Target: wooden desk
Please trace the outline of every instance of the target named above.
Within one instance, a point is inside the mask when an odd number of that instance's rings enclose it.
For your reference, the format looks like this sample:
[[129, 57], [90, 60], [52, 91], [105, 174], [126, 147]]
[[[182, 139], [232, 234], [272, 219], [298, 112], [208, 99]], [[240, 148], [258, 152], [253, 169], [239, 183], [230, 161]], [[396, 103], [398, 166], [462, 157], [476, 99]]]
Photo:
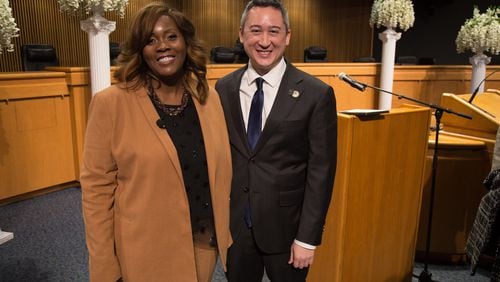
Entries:
[[[444, 113], [442, 120], [443, 129], [439, 139], [437, 172], [430, 243], [430, 261], [437, 263], [465, 262], [465, 246], [481, 199], [487, 191], [482, 183], [490, 171], [492, 154], [498, 127], [500, 123], [500, 95], [496, 93], [481, 93], [477, 95], [472, 106], [469, 102], [470, 94], [457, 95], [446, 93], [442, 96], [441, 106], [472, 116], [471, 120]], [[417, 259], [422, 261], [425, 252], [430, 202], [432, 158], [434, 150], [434, 134], [429, 139], [429, 150], [426, 161], [425, 184], [417, 247]]]
[[22, 73], [0, 73], [0, 200], [41, 189], [76, 180], [75, 160], [68, 89], [64, 73], [54, 72], [24, 72]]

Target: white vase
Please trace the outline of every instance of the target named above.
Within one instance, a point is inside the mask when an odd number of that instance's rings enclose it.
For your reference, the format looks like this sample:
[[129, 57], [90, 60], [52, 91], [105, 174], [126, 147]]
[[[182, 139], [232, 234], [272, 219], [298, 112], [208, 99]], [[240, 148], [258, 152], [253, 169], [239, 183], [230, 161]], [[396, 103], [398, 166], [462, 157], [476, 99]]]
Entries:
[[92, 16], [89, 18], [80, 22], [81, 29], [88, 33], [89, 45], [90, 68], [91, 84], [91, 91], [93, 95], [111, 85], [110, 66], [109, 37], [110, 33], [115, 30], [116, 26], [115, 22], [109, 21], [102, 16], [104, 10], [101, 5], [92, 9]]
[[[379, 38], [383, 43], [382, 53], [381, 68], [380, 84], [380, 88], [392, 93], [394, 71], [395, 51], [396, 45], [396, 41], [400, 39], [401, 33], [396, 32], [392, 28], [388, 28], [379, 34]], [[392, 95], [380, 91], [379, 96], [379, 109], [387, 110], [391, 109], [392, 101]]]
[[471, 93], [475, 92], [477, 88], [478, 89], [476, 93], [480, 93], [484, 92], [484, 82], [486, 70], [486, 65], [491, 62], [491, 58], [485, 55], [481, 52], [477, 52], [474, 56], [470, 57], [469, 61], [472, 65], [472, 72], [470, 92]]

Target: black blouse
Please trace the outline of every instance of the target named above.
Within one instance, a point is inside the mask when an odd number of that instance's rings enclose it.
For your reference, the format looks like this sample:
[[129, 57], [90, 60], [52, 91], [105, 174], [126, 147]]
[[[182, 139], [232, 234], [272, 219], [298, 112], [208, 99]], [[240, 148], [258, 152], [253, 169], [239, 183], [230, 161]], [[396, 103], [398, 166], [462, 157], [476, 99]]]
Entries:
[[188, 100], [186, 108], [179, 114], [174, 116], [170, 116], [166, 114], [152, 101], [161, 119], [157, 123], [159, 126], [166, 129], [176, 148], [182, 170], [183, 178], [189, 203], [192, 230], [194, 240], [202, 243], [207, 243], [214, 246], [216, 242], [210, 189], [205, 149], [203, 137], [198, 115], [190, 94]]

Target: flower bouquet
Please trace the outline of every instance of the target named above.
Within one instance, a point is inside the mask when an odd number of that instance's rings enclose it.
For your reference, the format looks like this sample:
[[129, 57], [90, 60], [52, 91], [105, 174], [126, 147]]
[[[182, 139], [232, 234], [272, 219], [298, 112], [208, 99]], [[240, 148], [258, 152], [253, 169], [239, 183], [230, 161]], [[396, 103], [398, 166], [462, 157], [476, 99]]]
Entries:
[[87, 14], [99, 8], [106, 12], [107, 11], [114, 11], [118, 12], [119, 16], [123, 18], [125, 11], [125, 9], [128, 4], [128, 0], [57, 0], [60, 6], [60, 11], [72, 14], [79, 10], [81, 4], [82, 4]]
[[500, 52], [500, 20], [499, 16], [500, 12], [500, 7], [491, 7], [487, 9], [485, 13], [481, 14], [478, 7], [474, 7], [472, 18], [466, 20], [459, 30], [455, 43], [457, 48], [457, 53], [462, 53], [466, 50], [469, 50], [477, 54], [485, 52], [489, 52], [497, 56]]
[[8, 0], [0, 0], [0, 55], [5, 47], [8, 52], [14, 51], [14, 46], [11, 42], [11, 38], [19, 36], [18, 32], [19, 30], [17, 27], [15, 20], [12, 16], [12, 11], [9, 5]]
[[476, 54], [469, 58], [469, 61], [472, 65], [471, 87], [470, 89], [471, 93], [483, 92], [486, 70], [486, 66], [492, 59], [482, 52], [489, 52], [494, 55], [498, 55], [500, 52], [500, 21], [499, 17], [500, 9], [499, 7], [491, 7], [487, 9], [485, 13], [481, 14], [478, 8], [474, 7], [472, 18], [466, 20], [463, 26], [461, 27], [455, 40], [458, 54], [468, 50], [469, 50]]
[[415, 19], [413, 5], [411, 0], [375, 0], [372, 7], [370, 18], [370, 26], [374, 26], [378, 27], [383, 26], [394, 29], [398, 27], [404, 31], [405, 31], [412, 27]]

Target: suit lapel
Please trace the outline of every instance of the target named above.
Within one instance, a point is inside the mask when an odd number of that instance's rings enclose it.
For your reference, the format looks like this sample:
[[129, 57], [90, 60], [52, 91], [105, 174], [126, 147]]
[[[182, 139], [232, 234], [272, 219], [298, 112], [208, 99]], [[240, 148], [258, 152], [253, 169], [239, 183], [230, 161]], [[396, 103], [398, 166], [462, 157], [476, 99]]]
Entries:
[[173, 142], [168, 134], [166, 134], [165, 130], [158, 127], [156, 123], [159, 118], [158, 114], [144, 88], [141, 88], [132, 94], [136, 99], [143, 113], [148, 124], [151, 128], [162, 144], [166, 151], [176, 171], [178, 176], [183, 183], [183, 178], [179, 160], [177, 152], [175, 146]]
[[249, 147], [241, 109], [240, 96], [239, 92], [241, 80], [244, 72], [246, 68], [241, 68], [234, 73], [233, 79], [231, 79], [231, 85], [227, 85], [227, 95], [226, 95], [228, 102], [230, 111], [229, 112], [231, 116], [227, 121], [234, 130], [230, 130], [230, 134], [232, 135], [230, 139], [234, 146], [242, 152], [249, 152]]
[[303, 79], [293, 66], [288, 63], [287, 68], [283, 77], [270, 113], [267, 119], [263, 130], [255, 147], [254, 153], [258, 152], [265, 144], [276, 129], [276, 128], [289, 114], [296, 104], [300, 99], [303, 92], [300, 83]]

